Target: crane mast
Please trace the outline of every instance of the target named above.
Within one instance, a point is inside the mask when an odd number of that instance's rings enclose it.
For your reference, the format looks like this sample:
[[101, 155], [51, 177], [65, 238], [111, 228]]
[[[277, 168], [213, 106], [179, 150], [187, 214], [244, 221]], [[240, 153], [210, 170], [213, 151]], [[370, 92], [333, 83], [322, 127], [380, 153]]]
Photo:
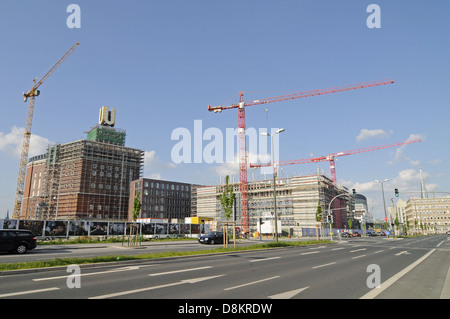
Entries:
[[246, 102], [243, 101], [243, 92], [240, 92], [239, 97], [239, 102], [228, 106], [214, 106], [208, 105], [208, 111], [216, 113], [220, 113], [224, 110], [233, 109], [238, 108], [239, 152], [240, 187], [241, 195], [241, 200], [242, 218], [241, 227], [244, 231], [248, 231], [248, 197], [247, 174], [247, 158], [246, 135], [245, 131], [246, 127], [245, 116], [245, 108], [248, 106], [258, 105], [309, 97], [329, 94], [348, 91], [357, 89], [373, 87], [394, 83], [394, 81], [388, 79], [388, 80], [365, 82], [357, 84], [338, 87], [334, 87], [326, 89], [316, 90], [295, 93], [286, 95], [248, 101]]
[[24, 189], [28, 157], [31, 135], [31, 129], [35, 103], [35, 97], [39, 96], [40, 92], [38, 89], [44, 82], [62, 63], [76, 48], [80, 44], [77, 41], [66, 53], [44, 76], [40, 81], [36, 83], [36, 78], [34, 79], [32, 88], [27, 92], [23, 93], [25, 103], [29, 100], [27, 116], [25, 130], [22, 145], [21, 155], [20, 159], [18, 179], [16, 188], [15, 197], [13, 216], [14, 219], [18, 219], [20, 216], [22, 201], [24, 193]]

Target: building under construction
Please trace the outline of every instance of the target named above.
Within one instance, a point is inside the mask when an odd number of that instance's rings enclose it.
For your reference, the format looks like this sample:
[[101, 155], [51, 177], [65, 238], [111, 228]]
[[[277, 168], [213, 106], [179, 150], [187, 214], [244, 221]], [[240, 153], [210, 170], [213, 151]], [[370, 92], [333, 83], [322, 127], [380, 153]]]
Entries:
[[[318, 224], [315, 217], [319, 204], [322, 210], [322, 222], [326, 222], [326, 217], [329, 203], [336, 195], [349, 193], [346, 188], [338, 188], [332, 180], [323, 175], [312, 175], [278, 179], [276, 188], [277, 208], [278, 221], [281, 221], [282, 229], [291, 235], [298, 236], [302, 235], [302, 228], [315, 228]], [[269, 220], [274, 218], [273, 181], [269, 180], [248, 182], [249, 213], [248, 215], [250, 231], [256, 230], [257, 224], [260, 219]], [[224, 185], [197, 187], [197, 217], [212, 217], [219, 221], [225, 221], [219, 198], [225, 187], [225, 183]], [[333, 228], [345, 228], [354, 208], [354, 203], [351, 196], [341, 196], [332, 201]], [[239, 189], [239, 183], [229, 183], [233, 187], [236, 198], [233, 214], [229, 221], [236, 221], [238, 225], [242, 219], [241, 212], [241, 205]]]
[[130, 190], [130, 181], [138, 179], [142, 176], [144, 156], [143, 150], [125, 147], [125, 131], [114, 128], [115, 110], [108, 113], [104, 106], [100, 112], [99, 124], [88, 132], [87, 139], [49, 147], [46, 154], [31, 158], [27, 166], [27, 175], [20, 219], [103, 219], [126, 220], [128, 213], [128, 203]]

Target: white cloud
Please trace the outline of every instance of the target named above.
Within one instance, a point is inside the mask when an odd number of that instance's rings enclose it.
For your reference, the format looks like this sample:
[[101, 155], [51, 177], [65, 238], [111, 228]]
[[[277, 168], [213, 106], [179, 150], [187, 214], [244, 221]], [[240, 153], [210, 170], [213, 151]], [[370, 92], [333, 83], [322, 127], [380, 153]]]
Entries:
[[[224, 177], [228, 175], [231, 176], [239, 176], [239, 156], [235, 155], [233, 162], [227, 163], [223, 163], [216, 166], [209, 168], [219, 177]], [[265, 163], [271, 163], [271, 154], [256, 154], [249, 151], [248, 156], [247, 167], [249, 173], [250, 171], [250, 164]], [[272, 170], [272, 168], [269, 169]]]
[[[394, 155], [394, 160], [389, 162], [389, 164], [393, 164], [395, 161], [399, 161], [404, 160], [410, 163], [410, 165], [414, 166], [418, 166], [422, 163], [418, 160], [414, 160], [404, 155], [404, 152], [405, 148], [410, 144], [405, 144], [396, 148], [395, 157]], [[426, 138], [422, 135], [418, 134], [411, 134], [407, 140], [404, 142], [410, 142], [414, 140], [419, 139], [423, 141]]]
[[150, 151], [145, 151], [144, 154], [144, 177], [149, 178], [162, 179], [162, 172], [160, 171], [163, 171], [167, 169], [172, 169], [177, 167], [177, 165], [173, 163], [165, 163], [160, 160], [156, 155], [156, 151], [152, 150]]
[[[20, 158], [22, 149], [23, 137], [26, 128], [14, 126], [9, 133], [0, 132], [0, 150], [8, 155], [16, 158]], [[31, 138], [29, 152], [28, 156], [30, 157], [46, 153], [49, 145], [55, 144], [48, 139], [32, 133]]]
[[361, 129], [360, 133], [359, 134], [356, 138], [356, 141], [359, 142], [367, 139], [376, 138], [388, 138], [393, 132], [394, 131], [386, 132], [385, 130], [381, 129], [371, 129], [373, 130], [367, 129]]

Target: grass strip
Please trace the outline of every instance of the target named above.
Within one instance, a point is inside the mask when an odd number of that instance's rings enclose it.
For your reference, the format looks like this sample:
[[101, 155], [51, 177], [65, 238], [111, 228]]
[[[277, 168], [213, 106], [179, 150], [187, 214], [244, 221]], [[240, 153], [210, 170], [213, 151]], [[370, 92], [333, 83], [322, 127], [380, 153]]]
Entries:
[[237, 251], [252, 250], [287, 247], [294, 246], [301, 246], [318, 244], [333, 243], [330, 241], [320, 241], [312, 240], [314, 241], [280, 242], [273, 242], [262, 244], [258, 244], [233, 248], [221, 248], [192, 251], [179, 251], [155, 253], [132, 255], [116, 255], [100, 256], [88, 258], [58, 258], [42, 261], [33, 261], [18, 263], [10, 263], [0, 264], [0, 271], [16, 270], [66, 266], [73, 264], [81, 265], [82, 264], [86, 264], [110, 262], [121, 261], [134, 260], [153, 259], [169, 257], [174, 257], [196, 255], [201, 255], [215, 253], [233, 252]]

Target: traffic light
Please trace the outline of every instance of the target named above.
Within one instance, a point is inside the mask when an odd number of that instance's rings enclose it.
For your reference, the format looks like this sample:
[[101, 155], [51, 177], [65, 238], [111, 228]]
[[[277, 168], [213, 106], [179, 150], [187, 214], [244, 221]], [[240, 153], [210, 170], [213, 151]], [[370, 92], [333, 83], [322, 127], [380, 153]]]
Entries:
[[399, 197], [399, 193], [397, 188], [395, 188], [395, 196], [398, 197]]
[[356, 190], [354, 189], [352, 189], [353, 195], [354, 198], [356, 195]]
[[333, 224], [333, 216], [331, 215], [327, 215], [327, 223], [331, 224], [332, 222]]

